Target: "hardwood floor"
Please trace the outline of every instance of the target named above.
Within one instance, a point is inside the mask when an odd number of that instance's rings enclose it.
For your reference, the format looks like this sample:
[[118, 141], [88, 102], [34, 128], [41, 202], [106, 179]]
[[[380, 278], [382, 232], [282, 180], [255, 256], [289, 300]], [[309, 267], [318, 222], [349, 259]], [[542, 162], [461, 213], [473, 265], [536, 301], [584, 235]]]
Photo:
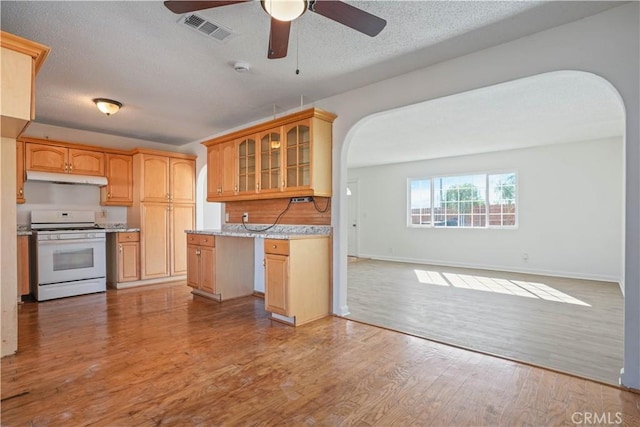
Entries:
[[617, 384], [623, 356], [623, 298], [617, 284], [601, 282], [522, 274], [362, 259], [348, 264], [348, 292], [349, 318], [428, 338], [594, 379], [611, 384]]
[[248, 297], [219, 303], [192, 296], [184, 284], [124, 289], [40, 303], [24, 303], [19, 310], [19, 353], [2, 359], [2, 426], [67, 426], [86, 425], [109, 426], [168, 425], [323, 425], [393, 426], [416, 425], [459, 426], [574, 425], [595, 413], [628, 426], [640, 425], [640, 395], [580, 379], [436, 343], [332, 316], [294, 329], [268, 320], [262, 298]]

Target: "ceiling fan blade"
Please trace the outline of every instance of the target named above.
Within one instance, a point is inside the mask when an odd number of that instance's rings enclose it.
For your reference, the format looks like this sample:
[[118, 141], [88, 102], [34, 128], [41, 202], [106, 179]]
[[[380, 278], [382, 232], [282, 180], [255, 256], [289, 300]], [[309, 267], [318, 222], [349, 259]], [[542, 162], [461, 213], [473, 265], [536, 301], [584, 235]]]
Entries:
[[168, 9], [174, 13], [179, 14], [191, 12], [206, 9], [229, 5], [246, 2], [250, 0], [231, 0], [229, 1], [165, 1], [164, 4]]
[[276, 59], [286, 57], [288, 48], [291, 23], [289, 21], [285, 22], [272, 18], [269, 38], [268, 59]]
[[342, 24], [372, 37], [378, 35], [386, 25], [386, 20], [378, 17], [341, 1], [326, 1], [318, 0], [310, 2], [309, 9], [310, 10]]

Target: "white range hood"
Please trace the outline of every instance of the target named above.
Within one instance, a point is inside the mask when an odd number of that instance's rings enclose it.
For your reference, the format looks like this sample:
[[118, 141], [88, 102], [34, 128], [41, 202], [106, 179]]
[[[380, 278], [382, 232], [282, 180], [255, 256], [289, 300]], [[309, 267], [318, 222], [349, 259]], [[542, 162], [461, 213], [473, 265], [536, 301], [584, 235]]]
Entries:
[[106, 186], [108, 181], [106, 177], [86, 175], [78, 175], [74, 174], [58, 173], [35, 171], [27, 171], [27, 181], [40, 181], [56, 183], [71, 184], [80, 184], [89, 185]]

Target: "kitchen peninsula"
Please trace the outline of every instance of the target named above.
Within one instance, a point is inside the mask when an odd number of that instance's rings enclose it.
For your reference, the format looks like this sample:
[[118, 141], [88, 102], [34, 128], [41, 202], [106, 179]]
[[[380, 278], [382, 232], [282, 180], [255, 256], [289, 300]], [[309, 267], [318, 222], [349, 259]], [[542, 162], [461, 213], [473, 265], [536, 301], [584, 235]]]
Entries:
[[266, 226], [256, 225], [228, 224], [217, 230], [187, 230], [187, 284], [193, 288], [193, 293], [220, 301], [254, 294], [254, 239], [264, 239], [265, 299], [265, 309], [270, 312], [273, 320], [296, 326], [304, 324], [328, 315], [330, 311], [330, 254], [331, 226], [280, 225], [261, 232]]

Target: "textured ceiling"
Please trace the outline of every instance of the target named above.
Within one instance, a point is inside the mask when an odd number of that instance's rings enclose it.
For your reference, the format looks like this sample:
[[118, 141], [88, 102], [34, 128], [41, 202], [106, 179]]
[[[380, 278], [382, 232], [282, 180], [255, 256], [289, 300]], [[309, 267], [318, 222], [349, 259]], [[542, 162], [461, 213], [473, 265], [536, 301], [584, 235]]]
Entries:
[[[202, 139], [229, 129], [300, 105], [301, 97], [305, 104], [354, 88], [594, 14], [619, 4], [612, 2], [463, 2], [383, 1], [349, 2], [388, 21], [388, 25], [378, 37], [371, 38], [314, 13], [306, 13], [292, 25], [288, 58], [274, 60], [266, 59], [269, 19], [257, 1], [200, 11], [201, 15], [230, 29], [234, 34], [221, 43], [176, 23], [181, 18], [165, 8], [161, 2], [75, 1], [15, 2], [3, 0], [0, 4], [2, 30], [51, 46], [52, 50], [37, 79], [36, 122], [178, 145]], [[98, 113], [91, 100], [96, 97], [113, 98], [125, 104], [123, 110], [110, 118]], [[251, 70], [240, 75], [231, 68], [236, 60], [251, 63]]]
[[591, 140], [622, 136], [624, 131], [624, 110], [618, 96], [606, 81], [591, 74], [572, 71], [561, 71], [532, 77], [434, 100], [386, 112], [368, 118], [355, 132], [349, 149], [348, 166], [352, 168], [514, 149], [560, 143]]

